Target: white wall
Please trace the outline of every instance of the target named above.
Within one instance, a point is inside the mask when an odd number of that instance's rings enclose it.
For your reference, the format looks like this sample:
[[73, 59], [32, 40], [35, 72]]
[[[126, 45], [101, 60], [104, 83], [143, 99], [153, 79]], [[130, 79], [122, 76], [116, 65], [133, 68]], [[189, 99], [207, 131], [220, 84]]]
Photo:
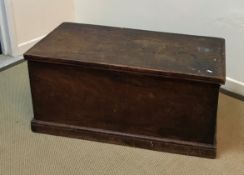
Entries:
[[8, 23], [10, 31], [12, 45], [13, 55], [21, 55], [28, 49], [43, 37], [56, 27], [61, 23], [65, 21], [73, 21], [75, 16], [74, 11], [74, 2], [71, 0], [4, 0], [7, 12]]
[[226, 38], [227, 79], [226, 88], [240, 94], [244, 95], [244, 0], [234, 0], [236, 1], [227, 0], [147, 0], [75, 0], [75, 5], [76, 21], [80, 22], [114, 26], [126, 27], [143, 29], [159, 31], [180, 33], [221, 37]]

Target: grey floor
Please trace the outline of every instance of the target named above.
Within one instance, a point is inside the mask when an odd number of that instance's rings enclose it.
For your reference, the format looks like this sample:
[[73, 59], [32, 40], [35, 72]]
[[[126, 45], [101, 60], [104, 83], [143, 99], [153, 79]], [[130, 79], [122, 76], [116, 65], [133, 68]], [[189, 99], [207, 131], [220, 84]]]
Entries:
[[147, 150], [94, 142], [82, 140], [32, 133], [30, 129], [30, 121], [33, 115], [28, 77], [26, 63], [22, 63], [1, 72], [0, 73], [0, 175], [40, 175], [85, 174], [89, 175], [100, 174], [112, 175], [116, 174], [132, 175], [137, 174], [154, 175], [158, 174], [171, 175], [231, 175], [244, 175], [244, 102], [222, 94], [220, 96], [219, 102], [217, 134], [217, 159], [209, 159], [166, 153], [151, 151]]

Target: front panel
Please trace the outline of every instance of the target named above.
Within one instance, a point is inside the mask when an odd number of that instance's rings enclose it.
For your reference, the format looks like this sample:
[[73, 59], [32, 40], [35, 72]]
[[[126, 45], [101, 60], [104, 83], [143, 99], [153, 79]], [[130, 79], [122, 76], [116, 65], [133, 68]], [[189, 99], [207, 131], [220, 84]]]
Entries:
[[58, 65], [45, 63], [29, 62], [29, 67], [34, 109], [35, 119], [42, 121], [53, 122], [69, 125], [100, 129], [124, 133], [142, 135], [158, 138], [166, 138], [192, 142], [196, 142], [210, 144], [214, 143], [216, 116], [216, 112], [219, 86], [218, 85], [164, 78], [160, 77], [152, 77], [144, 75], [89, 69], [64, 65]]

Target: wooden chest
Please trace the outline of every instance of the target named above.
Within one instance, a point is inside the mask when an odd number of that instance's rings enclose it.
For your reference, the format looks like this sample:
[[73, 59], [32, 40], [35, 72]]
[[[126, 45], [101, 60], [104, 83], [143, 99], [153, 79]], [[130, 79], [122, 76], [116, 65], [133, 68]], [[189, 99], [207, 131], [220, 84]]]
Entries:
[[150, 149], [212, 158], [216, 157], [216, 143], [215, 138], [218, 97], [220, 84], [225, 83], [225, 43], [223, 39], [206, 37], [156, 32], [82, 24], [63, 23], [27, 52], [24, 56], [28, 63], [31, 89], [33, 101], [34, 115], [31, 125], [33, 131], [37, 132], [119, 144]]

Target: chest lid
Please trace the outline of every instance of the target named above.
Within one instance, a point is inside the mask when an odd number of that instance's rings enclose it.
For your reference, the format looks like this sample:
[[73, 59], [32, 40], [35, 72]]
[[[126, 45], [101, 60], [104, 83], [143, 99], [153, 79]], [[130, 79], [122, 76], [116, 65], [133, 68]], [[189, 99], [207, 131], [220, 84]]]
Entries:
[[63, 23], [28, 51], [24, 55], [25, 59], [35, 61], [62, 64], [68, 64], [84, 66], [88, 66], [99, 69], [108, 69], [118, 71], [135, 72], [165, 77], [200, 81], [218, 84], [223, 84], [225, 81], [225, 43], [224, 39], [210, 37], [206, 37], [187, 35], [140, 30], [93, 25], [69, 23]]

